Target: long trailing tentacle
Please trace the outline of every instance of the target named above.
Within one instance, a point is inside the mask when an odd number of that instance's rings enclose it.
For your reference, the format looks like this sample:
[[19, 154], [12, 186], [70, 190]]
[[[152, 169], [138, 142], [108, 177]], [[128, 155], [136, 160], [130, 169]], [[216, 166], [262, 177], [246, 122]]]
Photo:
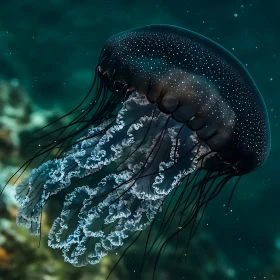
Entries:
[[[156, 271], [161, 253], [166, 245], [175, 237], [185, 229], [191, 224], [190, 232], [189, 232], [186, 244], [182, 252], [187, 252], [189, 244], [195, 233], [202, 218], [207, 205], [213, 199], [220, 193], [224, 186], [235, 174], [224, 175], [222, 171], [220, 171], [213, 175], [213, 177], [211, 173], [207, 172], [202, 179], [191, 187], [192, 190], [198, 186], [199, 194], [195, 193], [196, 201], [195, 203], [193, 199], [191, 202], [187, 198], [184, 203], [183, 210], [181, 214], [187, 210], [189, 211], [188, 217], [185, 220], [163, 243], [161, 243], [159, 250], [158, 249], [154, 266], [153, 277], [154, 280], [156, 273]], [[221, 179], [219, 183], [214, 186], [215, 182], [219, 179]], [[198, 218], [199, 212], [201, 217]], [[189, 193], [188, 197], [189, 199]]]
[[[36, 133], [44, 131], [47, 128], [52, 126], [59, 121], [65, 118], [78, 113], [72, 120], [65, 125], [44, 134], [31, 141], [27, 144], [27, 148], [34, 143], [44, 139], [53, 137], [55, 140], [44, 145], [36, 146], [37, 152], [18, 169], [8, 180], [0, 192], [1, 195], [6, 186], [16, 177], [14, 184], [17, 183], [18, 178], [22, 176], [25, 171], [36, 158], [41, 158], [41, 164], [46, 161], [54, 150], [56, 151], [56, 157], [60, 157], [73, 145], [78, 143], [81, 139], [85, 131], [92, 126], [98, 125], [110, 118], [115, 118], [113, 111], [120, 104], [121, 97], [108, 92], [104, 87], [103, 81], [97, 78], [98, 67], [97, 66], [94, 77], [93, 82], [88, 92], [81, 102], [74, 109], [34, 132]], [[81, 107], [90, 97], [95, 88], [95, 92], [90, 102], [82, 110]], [[34, 147], [32, 147], [33, 151]]]

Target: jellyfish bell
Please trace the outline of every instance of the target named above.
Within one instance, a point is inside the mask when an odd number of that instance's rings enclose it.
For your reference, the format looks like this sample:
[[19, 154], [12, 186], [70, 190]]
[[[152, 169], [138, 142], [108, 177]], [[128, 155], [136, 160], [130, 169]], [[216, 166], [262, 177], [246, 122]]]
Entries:
[[[54, 221], [49, 234], [48, 246], [61, 249], [65, 260], [77, 266], [97, 263], [111, 251], [128, 243], [127, 251], [134, 241], [128, 241], [136, 233], [140, 234], [148, 227], [153, 228], [155, 218], [161, 211], [164, 218], [156, 236], [152, 241], [148, 235], [143, 256], [143, 262], [155, 246], [159, 246], [158, 257], [164, 245], [178, 233], [176, 229], [164, 242], [160, 237], [176, 213], [181, 213], [177, 226], [181, 230], [191, 225], [190, 238], [194, 233], [196, 220], [207, 205], [223, 188], [230, 179], [255, 170], [266, 160], [270, 149], [270, 130], [266, 108], [260, 93], [248, 72], [236, 58], [218, 44], [201, 35], [179, 27], [167, 25], [152, 25], [130, 30], [113, 36], [105, 43], [100, 56], [93, 85], [88, 95], [76, 108], [66, 115], [75, 114], [74, 120], [60, 130], [55, 130], [58, 140], [40, 148], [35, 157], [47, 154], [54, 150], [58, 150], [56, 159], [50, 159], [32, 171], [31, 175], [17, 186], [17, 199], [19, 203], [17, 223], [29, 229], [32, 234], [40, 234], [41, 214], [46, 202], [62, 192], [64, 200], [61, 212]], [[164, 210], [165, 200], [174, 197], [175, 201]], [[62, 132], [70, 129], [66, 137]]]
[[168, 25], [152, 25], [130, 30], [116, 35], [109, 39], [105, 45], [100, 59], [101, 63], [101, 74], [105, 74], [108, 79], [106, 85], [112, 89], [115, 89], [111, 85], [117, 82], [122, 85], [132, 88], [145, 95], [150, 102], [157, 103], [160, 110], [168, 114], [172, 114], [173, 118], [179, 122], [185, 123], [191, 130], [196, 131], [198, 137], [208, 145], [211, 150], [218, 151], [225, 163], [231, 164], [239, 174], [243, 174], [254, 170], [264, 162], [270, 152], [270, 131], [267, 113], [262, 96], [250, 75], [243, 65], [232, 54], [215, 42], [201, 35], [186, 29]]

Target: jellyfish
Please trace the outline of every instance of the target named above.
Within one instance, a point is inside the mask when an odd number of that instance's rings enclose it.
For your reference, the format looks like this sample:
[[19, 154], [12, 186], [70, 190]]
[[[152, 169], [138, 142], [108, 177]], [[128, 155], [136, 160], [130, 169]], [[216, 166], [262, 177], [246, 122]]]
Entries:
[[[53, 131], [56, 140], [41, 147], [25, 166], [31, 163], [35, 158], [45, 156], [46, 160], [16, 187], [16, 198], [19, 203], [17, 224], [26, 227], [31, 234], [40, 235], [42, 211], [48, 200], [55, 196], [62, 198], [60, 214], [55, 217], [48, 236], [48, 246], [62, 250], [64, 260], [76, 266], [96, 264], [111, 251], [128, 244], [128, 248], [143, 231], [152, 227], [157, 216], [165, 210], [167, 197], [176, 197], [175, 202], [170, 207], [169, 216], [165, 215], [161, 226], [165, 228], [172, 223], [174, 215], [180, 213], [179, 223], [174, 231], [159, 247], [159, 252], [164, 246], [166, 241], [173, 238], [180, 229], [191, 228], [190, 237], [195, 233], [198, 220], [208, 203], [218, 195], [229, 180], [235, 180], [234, 189], [242, 176], [257, 169], [267, 159], [270, 149], [270, 126], [264, 101], [255, 83], [246, 69], [237, 58], [217, 43], [199, 34], [180, 27], [168, 25], [149, 25], [120, 33], [108, 39], [101, 51], [96, 68], [92, 87], [80, 104], [65, 116], [74, 116], [65, 126]], [[144, 244], [146, 255], [150, 252], [149, 248], [156, 245], [160, 233], [150, 245]], [[49, 159], [50, 153], [55, 154], [55, 158]], [[173, 195], [180, 189], [179, 195]]]

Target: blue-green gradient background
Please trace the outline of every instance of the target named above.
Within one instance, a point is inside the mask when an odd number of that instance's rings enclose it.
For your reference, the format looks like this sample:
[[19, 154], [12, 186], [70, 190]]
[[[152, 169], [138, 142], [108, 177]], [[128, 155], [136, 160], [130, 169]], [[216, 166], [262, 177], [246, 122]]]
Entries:
[[[279, 94], [280, 64], [280, 44], [279, 19], [280, 1], [272, 0], [211, 0], [172, 0], [145, 0], [139, 1], [117, 0], [83, 0], [52, 0], [44, 1], [26, 0], [20, 1], [12, 0], [8, 1], [0, 0], [0, 61], [4, 70], [2, 74], [7, 78], [18, 78], [25, 89], [29, 92], [33, 102], [45, 108], [61, 108], [67, 111], [78, 102], [87, 91], [91, 83], [98, 56], [103, 43], [113, 34], [135, 27], [150, 24], [160, 23], [178, 25], [202, 34], [216, 41], [229, 50], [245, 64], [259, 88], [266, 103], [270, 119], [272, 135], [272, 148], [269, 158], [263, 166], [251, 174], [244, 176], [238, 186], [231, 204], [230, 213], [226, 215], [224, 206], [232, 189], [227, 190], [210, 204], [200, 229], [210, 235], [219, 250], [226, 255], [235, 271], [235, 279], [243, 280], [266, 279], [280, 279], [280, 170], [279, 166], [280, 146], [279, 118], [280, 98]], [[173, 265], [174, 279], [203, 280], [205, 278], [191, 278], [181, 274]]]

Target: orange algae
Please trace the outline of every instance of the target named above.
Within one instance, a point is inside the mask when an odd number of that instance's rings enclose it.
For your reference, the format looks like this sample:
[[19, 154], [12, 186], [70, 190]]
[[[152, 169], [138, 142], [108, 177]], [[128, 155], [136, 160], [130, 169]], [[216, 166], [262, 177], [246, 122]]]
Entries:
[[12, 254], [8, 253], [3, 247], [0, 247], [0, 267], [9, 267], [10, 265], [10, 261], [12, 258]]

